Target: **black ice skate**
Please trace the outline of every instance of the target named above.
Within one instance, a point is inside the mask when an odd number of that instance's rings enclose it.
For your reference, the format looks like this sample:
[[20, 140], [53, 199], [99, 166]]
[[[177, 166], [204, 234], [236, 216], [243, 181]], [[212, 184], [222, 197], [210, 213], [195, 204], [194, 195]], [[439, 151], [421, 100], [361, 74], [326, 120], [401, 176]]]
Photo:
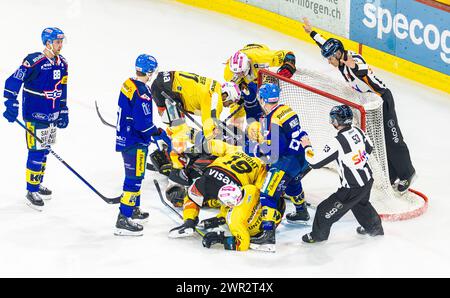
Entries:
[[312, 244], [313, 243], [320, 242], [315, 239], [314, 238], [311, 234], [312, 233], [309, 233], [302, 236], [302, 241], [306, 243]]
[[310, 216], [306, 207], [306, 203], [304, 209], [300, 210], [296, 210], [296, 212], [293, 212], [286, 215], [287, 222], [293, 224], [307, 224], [310, 218]]
[[415, 172], [413, 172], [413, 173], [410, 177], [410, 178], [404, 180], [400, 180], [398, 183], [397, 188], [398, 191], [403, 194], [404, 193], [407, 191], [415, 177]]
[[356, 230], [358, 234], [363, 235], [369, 235], [373, 237], [378, 236], [384, 235], [384, 231], [382, 227], [380, 226], [379, 228], [375, 229], [374, 230], [369, 232], [370, 231], [365, 230], [361, 225], [359, 228], [358, 226]]
[[27, 201], [26, 202], [27, 205], [34, 209], [38, 211], [42, 211], [43, 210], [44, 202], [38, 192], [32, 192], [28, 191], [26, 197]]
[[39, 185], [39, 188], [38, 193], [42, 198], [44, 200], [51, 200], [52, 198], [52, 191], [46, 187], [42, 185]]
[[194, 234], [195, 228], [198, 222], [198, 218], [196, 218], [196, 220], [191, 219], [187, 219], [182, 225], [174, 228], [169, 231], [169, 238], [180, 238], [192, 236]]
[[131, 218], [134, 221], [140, 224], [145, 223], [147, 222], [149, 217], [149, 213], [147, 212], [142, 212], [140, 208], [138, 207], [134, 207], [133, 212]]
[[116, 223], [116, 229], [114, 233], [115, 235], [120, 236], [142, 236], [143, 234], [143, 226], [139, 224], [134, 222], [131, 218], [126, 217], [120, 213], [119, 214]]
[[275, 252], [276, 250], [276, 245], [275, 231], [274, 229], [272, 230], [264, 230], [260, 235], [256, 237], [252, 237], [250, 240], [250, 248], [256, 250], [264, 251], [269, 252]]

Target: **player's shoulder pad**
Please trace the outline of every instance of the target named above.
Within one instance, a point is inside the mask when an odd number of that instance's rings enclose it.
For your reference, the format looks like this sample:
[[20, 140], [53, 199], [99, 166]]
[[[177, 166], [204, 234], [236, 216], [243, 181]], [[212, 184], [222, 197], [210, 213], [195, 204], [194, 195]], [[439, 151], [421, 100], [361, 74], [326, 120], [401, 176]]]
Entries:
[[38, 63], [44, 59], [45, 59], [45, 55], [41, 52], [36, 52], [34, 53], [28, 54], [23, 60], [22, 65], [28, 68], [33, 67]]
[[288, 120], [295, 116], [296, 116], [296, 114], [292, 109], [292, 108], [286, 105], [280, 104], [279, 106], [274, 112], [272, 116], [272, 122], [281, 126]]

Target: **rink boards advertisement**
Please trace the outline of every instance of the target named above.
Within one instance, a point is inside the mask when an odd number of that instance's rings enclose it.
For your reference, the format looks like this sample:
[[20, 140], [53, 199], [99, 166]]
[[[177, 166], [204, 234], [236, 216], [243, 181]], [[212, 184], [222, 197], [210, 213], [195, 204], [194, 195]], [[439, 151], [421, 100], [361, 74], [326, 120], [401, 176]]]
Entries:
[[450, 13], [446, 11], [429, 6], [416, 1], [394, 0], [387, 1], [361, 0], [352, 0], [350, 19], [350, 39], [382, 51], [446, 74], [450, 76]]
[[317, 25], [320, 28], [341, 36], [348, 37], [348, 7], [349, 3], [348, 0], [237, 0], [240, 2], [261, 8], [272, 12], [292, 19], [301, 22], [303, 17], [307, 17], [312, 23]]
[[[313, 42], [309, 36], [303, 32], [302, 25], [303, 17], [307, 17], [315, 29], [326, 38], [338, 38], [342, 40], [346, 48], [362, 54], [367, 62], [372, 65], [450, 93], [449, 80], [450, 70], [450, 7], [431, 0], [213, 0], [175, 0], [183, 3], [226, 14], [264, 26], [298, 39], [308, 42]], [[427, 5], [420, 2], [427, 2]]]

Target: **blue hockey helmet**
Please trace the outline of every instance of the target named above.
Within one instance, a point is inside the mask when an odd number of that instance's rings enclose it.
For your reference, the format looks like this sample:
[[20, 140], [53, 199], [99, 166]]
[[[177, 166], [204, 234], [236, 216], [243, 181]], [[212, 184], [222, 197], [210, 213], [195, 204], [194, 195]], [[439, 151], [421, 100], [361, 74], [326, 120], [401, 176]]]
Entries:
[[279, 101], [280, 93], [280, 89], [278, 85], [270, 83], [261, 86], [259, 90], [259, 97], [266, 103], [276, 103]]
[[341, 41], [337, 39], [331, 38], [330, 38], [322, 45], [321, 49], [321, 53], [323, 57], [327, 58], [327, 59], [335, 54], [338, 50], [342, 52], [344, 52], [344, 47]]
[[350, 107], [346, 105], [339, 105], [333, 107], [330, 112], [330, 123], [334, 125], [347, 126], [348, 126], [352, 125], [353, 119], [353, 113]]
[[48, 44], [47, 43], [47, 41], [50, 41], [51, 43], [55, 40], [63, 40], [65, 37], [63, 31], [56, 27], [49, 27], [44, 29], [41, 35], [41, 38], [44, 45]]
[[158, 66], [157, 60], [152, 56], [147, 54], [142, 54], [137, 57], [135, 65], [136, 70], [143, 73], [148, 74], [154, 73]]

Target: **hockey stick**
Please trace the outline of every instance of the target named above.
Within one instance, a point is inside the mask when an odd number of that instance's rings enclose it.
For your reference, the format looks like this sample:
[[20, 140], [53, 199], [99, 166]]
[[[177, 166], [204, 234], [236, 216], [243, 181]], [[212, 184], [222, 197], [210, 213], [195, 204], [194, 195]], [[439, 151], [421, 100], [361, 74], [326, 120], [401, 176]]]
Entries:
[[223, 121], [225, 123], [229, 120], [235, 115], [243, 108], [244, 104], [243, 102], [240, 106], [239, 104], [239, 107], [232, 113]]
[[[118, 128], [114, 125], [106, 121], [101, 114], [96, 100], [95, 102], [95, 106], [97, 114], [101, 122], [105, 125], [112, 128], [116, 129]], [[153, 164], [147, 162], [146, 167], [147, 170], [154, 171], [158, 171], [154, 166]]]
[[[82, 181], [93, 191], [102, 199], [107, 203], [110, 204], [116, 204], [120, 202], [121, 195], [117, 197], [113, 198], [109, 198], [103, 195], [98, 191], [87, 181], [77, 172], [66, 162], [55, 152], [53, 151], [49, 145], [46, 145], [46, 149], [52, 154], [62, 163], [74, 174]], [[42, 144], [46, 144], [39, 138], [29, 129], [20, 121], [16, 119], [15, 121], [23, 128], [32, 136], [38, 141]]]
[[[158, 181], [155, 178], [153, 181], [154, 183], [160, 198], [161, 202], [167, 207], [174, 213], [183, 221], [183, 216], [175, 209], [166, 202], [162, 194]], [[205, 233], [198, 229], [199, 228], [194, 228], [195, 231], [202, 237], [204, 237]]]
[[97, 101], [95, 101], [95, 105], [97, 114], [103, 124], [112, 128], [116, 129], [116, 126], [107, 122], [102, 116], [100, 113], [97, 103]]

